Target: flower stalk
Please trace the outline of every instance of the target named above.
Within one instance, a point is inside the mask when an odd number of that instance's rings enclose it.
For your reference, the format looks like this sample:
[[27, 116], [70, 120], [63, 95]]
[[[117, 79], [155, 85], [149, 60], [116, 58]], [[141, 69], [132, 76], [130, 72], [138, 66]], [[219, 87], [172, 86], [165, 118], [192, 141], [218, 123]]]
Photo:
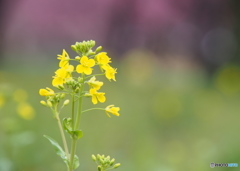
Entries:
[[[111, 59], [106, 52], [100, 52], [102, 48], [100, 45], [95, 51], [92, 49], [95, 45], [95, 41], [89, 40], [91, 41], [76, 42], [76, 44], [70, 47], [79, 55], [72, 60], [64, 48], [62, 54], [57, 57], [60, 61], [52, 81], [52, 86], [58, 89], [60, 92], [56, 92], [50, 88], [42, 89], [39, 90], [39, 94], [46, 97], [46, 101], [39, 102], [52, 110], [53, 114], [57, 121], [60, 133], [62, 139], [63, 149], [55, 140], [48, 136], [45, 136], [54, 147], [57, 153], [67, 165], [68, 171], [75, 171], [79, 166], [79, 160], [76, 154], [77, 144], [78, 140], [83, 137], [83, 132], [79, 130], [82, 113], [94, 110], [104, 110], [108, 116], [112, 115], [119, 116], [118, 112], [121, 108], [110, 105], [105, 108], [92, 108], [83, 110], [83, 100], [88, 97], [91, 97], [93, 105], [106, 102], [105, 92], [99, 91], [104, 83], [100, 81], [98, 81], [96, 77], [105, 76], [109, 81], [113, 80], [116, 81], [115, 75], [117, 69], [110, 67]], [[66, 116], [65, 113], [61, 114], [61, 110], [70, 103], [71, 101], [71, 109], [70, 116]], [[67, 142], [64, 131], [70, 135], [71, 141], [70, 154], [69, 151]], [[102, 171], [116, 168], [116, 165], [111, 165], [111, 168], [107, 168], [107, 164], [97, 167], [98, 171], [102, 167]], [[102, 73], [95, 73], [94, 67], [99, 66]], [[105, 162], [109, 163], [109, 157], [107, 157]], [[61, 122], [60, 116], [65, 115]], [[64, 98], [70, 95], [70, 100]], [[69, 63], [75, 61], [75, 65]], [[86, 88], [86, 83], [90, 87]], [[76, 106], [78, 110], [74, 110]]]

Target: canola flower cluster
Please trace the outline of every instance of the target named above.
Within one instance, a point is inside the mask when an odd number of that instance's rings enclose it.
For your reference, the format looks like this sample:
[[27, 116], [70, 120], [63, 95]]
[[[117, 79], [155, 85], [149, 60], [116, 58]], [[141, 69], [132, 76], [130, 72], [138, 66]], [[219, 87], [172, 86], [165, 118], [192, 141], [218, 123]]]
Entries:
[[[103, 82], [96, 80], [96, 76], [92, 75], [94, 66], [99, 66], [100, 70], [106, 78], [110, 81], [116, 81], [115, 74], [117, 73], [117, 69], [112, 67], [109, 63], [112, 63], [111, 59], [106, 52], [102, 52], [98, 53], [96, 52], [101, 50], [101, 47], [98, 47], [94, 53], [91, 49], [88, 53], [81, 52], [81, 49], [77, 51], [77, 47], [81, 46], [81, 43], [76, 43], [76, 45], [72, 45], [72, 49], [82, 56], [77, 56], [72, 60], [64, 48], [61, 55], [58, 55], [58, 59], [60, 60], [59, 65], [59, 69], [55, 70], [55, 75], [53, 76], [52, 85], [57, 88], [61, 90], [65, 90], [65, 93], [69, 93], [65, 87], [70, 87], [76, 92], [78, 92], [83, 84], [88, 84], [90, 88], [86, 93], [79, 96], [91, 97], [93, 105], [99, 102], [103, 103], [106, 101], [105, 92], [99, 92], [100, 88], [103, 86]], [[40, 89], [39, 94], [42, 96], [48, 96], [48, 102], [42, 101], [40, 102], [44, 105], [51, 106], [54, 101], [52, 97], [56, 96], [56, 93], [52, 89], [47, 87], [46, 89]], [[114, 107], [114, 105], [108, 105], [105, 109], [107, 115], [112, 114], [118, 117], [120, 114], [118, 113], [120, 109], [119, 107]], [[74, 61], [78, 63], [77, 66], [71, 65], [69, 61]], [[74, 77], [73, 74], [76, 73], [81, 74], [81, 77]], [[87, 81], [86, 78], [91, 78]], [[100, 73], [95, 75], [101, 75]], [[89, 42], [84, 42], [87, 43]]]
[[[64, 151], [55, 140], [48, 136], [45, 136], [57, 150], [57, 154], [61, 157], [68, 167], [68, 171], [74, 171], [79, 165], [78, 157], [75, 155], [77, 142], [83, 135], [82, 131], [79, 130], [81, 114], [93, 110], [104, 110], [109, 118], [111, 115], [120, 116], [119, 112], [120, 108], [113, 105], [109, 105], [105, 108], [93, 108], [82, 110], [82, 106], [83, 98], [90, 97], [93, 104], [103, 103], [106, 101], [105, 92], [101, 92], [100, 90], [104, 83], [96, 79], [99, 76], [105, 76], [110, 81], [116, 81], [115, 75], [118, 70], [110, 65], [112, 63], [111, 59], [106, 52], [100, 52], [102, 48], [101, 45], [93, 51], [92, 49], [95, 45], [95, 41], [89, 40], [91, 41], [76, 42], [76, 44], [71, 46], [72, 50], [78, 54], [75, 58], [71, 58], [65, 49], [63, 49], [62, 54], [57, 56], [59, 63], [59, 68], [55, 72], [52, 82], [52, 86], [58, 89], [60, 92], [56, 92], [52, 89], [48, 87], [39, 90], [39, 94], [46, 97], [46, 101], [42, 100], [40, 103], [51, 109], [54, 116], [57, 120], [63, 143]], [[62, 108], [69, 104], [70, 102], [72, 105], [71, 117], [65, 118], [61, 121], [59, 115]], [[71, 149], [69, 150], [65, 136], [64, 129], [71, 137], [72, 142], [71, 145]], [[63, 101], [66, 96], [70, 96], [71, 100], [67, 99]], [[75, 107], [77, 102], [77, 110], [76, 112]], [[88, 84], [88, 88], [84, 87]], [[95, 73], [96, 70], [100, 72]], [[99, 69], [95, 68], [99, 67]]]

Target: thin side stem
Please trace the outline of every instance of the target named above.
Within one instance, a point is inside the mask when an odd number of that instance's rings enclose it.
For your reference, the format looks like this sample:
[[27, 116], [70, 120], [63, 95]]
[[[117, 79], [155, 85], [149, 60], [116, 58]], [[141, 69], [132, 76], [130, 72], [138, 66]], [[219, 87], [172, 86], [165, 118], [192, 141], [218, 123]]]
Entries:
[[72, 96], [72, 129], [74, 129], [75, 118], [74, 113], [75, 115], [75, 109], [74, 111], [75, 107], [75, 93], [73, 93]]
[[63, 129], [59, 116], [59, 114], [56, 114], [56, 117], [58, 124], [62, 139], [64, 147], [64, 148], [67, 158], [69, 158], [69, 154], [68, 147], [65, 135]]
[[82, 113], [87, 112], [93, 110], [106, 110], [103, 108], [93, 108], [89, 109], [82, 111]]

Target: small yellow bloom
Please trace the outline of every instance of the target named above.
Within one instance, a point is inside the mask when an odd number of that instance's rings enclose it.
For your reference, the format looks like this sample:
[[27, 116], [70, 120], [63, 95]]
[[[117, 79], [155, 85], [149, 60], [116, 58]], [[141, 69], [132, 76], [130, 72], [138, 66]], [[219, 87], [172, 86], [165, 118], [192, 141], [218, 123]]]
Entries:
[[69, 59], [70, 59], [68, 54], [65, 50], [64, 48], [62, 54], [63, 55], [58, 55], [58, 59], [60, 60], [59, 65], [59, 67], [63, 67], [69, 63]]
[[84, 74], [89, 75], [91, 74], [93, 69], [90, 67], [93, 67], [95, 65], [95, 61], [92, 59], [88, 59], [88, 58], [87, 56], [83, 56], [80, 60], [80, 62], [81, 64], [76, 67], [76, 71], [79, 73], [86, 73]]
[[108, 57], [106, 52], [102, 52], [98, 54], [97, 54], [95, 58], [98, 64], [103, 65], [105, 65], [112, 62], [110, 60], [112, 59]]
[[116, 72], [117, 74], [116, 70], [118, 70], [111, 67], [111, 66], [107, 64], [107, 66], [106, 64], [103, 68], [105, 71], [105, 75], [108, 80], [109, 78], [109, 82], [112, 78], [112, 80], [116, 81], [115, 76]]
[[51, 89], [47, 87], [46, 89], [41, 89], [39, 90], [39, 94], [42, 96], [50, 96], [54, 95], [54, 91]]
[[97, 92], [97, 90], [95, 89], [90, 89], [90, 91], [89, 92], [92, 97], [92, 102], [93, 104], [97, 104], [98, 102], [98, 101], [102, 103], [106, 101], [105, 93], [101, 92]]
[[29, 104], [25, 102], [22, 102], [18, 105], [17, 110], [18, 114], [24, 119], [28, 120], [33, 119], [35, 111], [34, 113], [34, 111], [33, 107]]
[[57, 75], [53, 76], [52, 86], [53, 84], [53, 86], [57, 86], [61, 85], [62, 86], [67, 80], [72, 79], [71, 74], [73, 72], [74, 68], [72, 65], [67, 65], [69, 64], [65, 65], [65, 67], [59, 69], [54, 73]]
[[94, 89], [99, 90], [100, 88], [103, 84], [103, 82], [98, 81], [94, 81], [97, 79], [96, 78], [94, 75], [87, 83]]
[[117, 116], [121, 115], [117, 112], [121, 109], [118, 107], [114, 107], [114, 105], [110, 105], [105, 108], [106, 114], [110, 117], [109, 113], [113, 114], [113, 115]]
[[3, 95], [1, 93], [0, 95], [0, 108], [2, 108], [3, 107], [5, 103], [5, 99]]

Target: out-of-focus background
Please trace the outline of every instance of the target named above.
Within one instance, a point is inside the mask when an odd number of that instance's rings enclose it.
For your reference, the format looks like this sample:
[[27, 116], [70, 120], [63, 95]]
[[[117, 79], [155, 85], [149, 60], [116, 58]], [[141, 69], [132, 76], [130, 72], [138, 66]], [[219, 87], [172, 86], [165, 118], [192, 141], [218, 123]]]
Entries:
[[[170, 0], [166, 1], [154, 0], [100, 0], [77, 1], [49, 0], [34, 1], [28, 0], [1, 0], [0, 6], [0, 171], [66, 171], [65, 165], [55, 153], [51, 145], [42, 135], [46, 134], [60, 141], [61, 140], [57, 125], [49, 110], [40, 105], [39, 101], [43, 99], [38, 93], [40, 88], [51, 87], [51, 78], [58, 66], [57, 54], [61, 54], [62, 49], [66, 49], [73, 58], [74, 54], [69, 47], [77, 41], [95, 39], [98, 47], [100, 44], [113, 60], [112, 65], [118, 68], [117, 81], [109, 83], [103, 78], [107, 100], [101, 107], [109, 103], [121, 107], [121, 116], [109, 118], [100, 111], [89, 113], [83, 116], [81, 127], [85, 134], [79, 143], [77, 152], [80, 159], [80, 170], [96, 170], [96, 166], [91, 160], [91, 154], [105, 154], [113, 157], [123, 165], [117, 170], [128, 171], [184, 171], [188, 170], [203, 171], [211, 170], [210, 163], [240, 163], [240, 123], [240, 54], [239, 43], [240, 33], [239, 28], [240, 6], [239, 0]], [[67, 116], [66, 109], [61, 117]], [[224, 168], [214, 168], [220, 170], [229, 170]], [[85, 102], [86, 107], [91, 103]], [[230, 170], [238, 170], [238, 167]]]

